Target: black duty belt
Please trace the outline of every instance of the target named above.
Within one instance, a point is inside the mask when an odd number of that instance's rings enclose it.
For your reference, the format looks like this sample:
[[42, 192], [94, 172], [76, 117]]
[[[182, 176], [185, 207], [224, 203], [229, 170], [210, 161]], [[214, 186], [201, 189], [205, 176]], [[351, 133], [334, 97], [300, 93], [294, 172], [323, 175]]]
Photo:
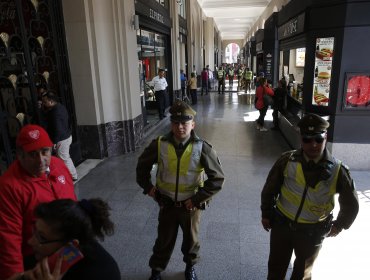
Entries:
[[326, 227], [330, 225], [332, 221], [333, 217], [331, 213], [324, 221], [322, 221], [315, 223], [298, 223], [288, 218], [283, 214], [276, 208], [275, 209], [275, 214], [274, 218], [276, 223], [287, 225], [291, 230], [296, 231], [302, 231], [311, 230], [317, 228]]

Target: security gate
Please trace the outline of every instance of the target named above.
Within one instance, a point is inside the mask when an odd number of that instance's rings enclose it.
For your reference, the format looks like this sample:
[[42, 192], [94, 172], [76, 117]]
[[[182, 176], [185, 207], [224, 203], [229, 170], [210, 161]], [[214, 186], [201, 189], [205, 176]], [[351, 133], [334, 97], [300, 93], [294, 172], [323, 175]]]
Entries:
[[61, 0], [0, 0], [0, 134], [0, 173], [2, 173], [15, 158], [15, 137], [22, 126], [28, 123], [40, 123], [40, 110], [38, 102], [39, 98], [37, 88], [42, 87], [56, 91], [61, 103], [65, 105], [69, 114], [74, 142], [71, 147], [71, 155], [75, 162], [81, 160], [81, 154], [78, 139], [74, 105], [66, 44]]

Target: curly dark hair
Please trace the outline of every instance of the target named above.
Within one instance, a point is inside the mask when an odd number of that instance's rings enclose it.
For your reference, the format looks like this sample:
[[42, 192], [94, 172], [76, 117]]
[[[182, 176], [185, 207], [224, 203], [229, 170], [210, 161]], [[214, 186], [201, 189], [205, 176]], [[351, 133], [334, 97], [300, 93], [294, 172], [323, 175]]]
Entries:
[[89, 243], [97, 239], [104, 240], [105, 235], [113, 235], [114, 231], [114, 225], [110, 218], [110, 211], [111, 209], [106, 202], [99, 198], [92, 199], [79, 201], [74, 201], [70, 199], [61, 199], [52, 201], [48, 203], [40, 203], [35, 209], [35, 216], [46, 222], [52, 229], [56, 233], [61, 234], [63, 239], [67, 240], [71, 240], [75, 239], [79, 240], [80, 248], [89, 247]]

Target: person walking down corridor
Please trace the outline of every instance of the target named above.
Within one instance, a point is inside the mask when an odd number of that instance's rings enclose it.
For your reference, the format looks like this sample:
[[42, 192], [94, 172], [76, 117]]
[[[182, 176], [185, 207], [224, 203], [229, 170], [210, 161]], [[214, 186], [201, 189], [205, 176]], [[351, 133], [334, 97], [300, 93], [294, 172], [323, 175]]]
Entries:
[[264, 97], [264, 95], [267, 95], [274, 96], [274, 93], [272, 89], [268, 87], [266, 79], [261, 77], [260, 80], [260, 85], [256, 90], [255, 101], [255, 105], [256, 109], [258, 109], [260, 114], [258, 119], [256, 120], [257, 124], [257, 129], [261, 131], [267, 131], [267, 130], [264, 126], [264, 119], [266, 115], [268, 108], [269, 104], [265, 104]]
[[234, 68], [231, 64], [229, 68], [228, 67], [228, 71], [227, 75], [228, 73], [229, 84], [229, 88], [231, 88], [232, 90], [233, 85], [234, 75], [235, 73]]
[[[196, 113], [186, 102], [178, 101], [170, 108], [171, 118], [171, 132], [152, 141], [139, 158], [136, 169], [137, 175], [137, 183], [144, 189], [143, 193], [155, 199], [160, 207], [158, 221], [158, 234], [149, 263], [152, 270], [151, 280], [160, 280], [162, 271], [166, 269], [175, 245], [179, 226], [183, 232], [183, 240], [181, 248], [183, 255], [183, 260], [186, 264], [185, 273], [185, 280], [196, 280], [197, 276], [194, 267], [199, 258], [199, 241], [198, 237], [200, 220], [200, 209], [204, 209], [211, 197], [221, 190], [224, 180], [224, 174], [216, 152], [209, 144], [197, 136], [193, 130], [195, 125], [194, 118]], [[158, 165], [156, 184], [152, 185], [151, 176], [151, 171], [154, 164]], [[207, 178], [204, 182], [205, 174]]]
[[223, 66], [219, 66], [221, 67], [217, 70], [218, 88], [218, 94], [220, 94], [220, 90], [222, 86], [222, 94], [224, 94], [225, 90], [225, 81], [226, 73], [224, 69], [223, 70]]
[[185, 99], [186, 91], [186, 84], [187, 80], [186, 76], [184, 72], [185, 71], [181, 69], [180, 71], [180, 75], [181, 89], [182, 94], [181, 96], [181, 100], [184, 100]]
[[279, 130], [279, 111], [283, 112], [285, 108], [284, 107], [286, 102], [287, 94], [287, 85], [285, 79], [282, 79], [278, 81], [278, 86], [274, 91], [274, 95], [273, 100], [274, 100], [272, 117], [273, 115], [273, 130]]
[[244, 70], [245, 86], [245, 93], [247, 93], [251, 91], [251, 84], [253, 77], [253, 72], [248, 68], [246, 68], [245, 72]]
[[[284, 280], [293, 251], [296, 257], [294, 262], [291, 280], [311, 279], [311, 273], [314, 262], [318, 255], [325, 237], [335, 237], [344, 229], [348, 229], [354, 221], [359, 211], [359, 204], [353, 181], [347, 167], [339, 160], [333, 157], [326, 147], [328, 122], [316, 114], [307, 114], [298, 123], [301, 136], [301, 149], [284, 153], [276, 162], [270, 171], [261, 194], [262, 226], [267, 231], [271, 230], [270, 237], [270, 253], [268, 263], [268, 280]], [[339, 200], [340, 209], [336, 218], [333, 222], [334, 194], [339, 194]]]
[[168, 85], [165, 77], [165, 73], [164, 69], [159, 69], [158, 71], [158, 75], [153, 78], [148, 84], [154, 88], [155, 95], [157, 107], [159, 115], [159, 119], [162, 120], [165, 116], [166, 93], [166, 90]]
[[206, 68], [203, 68], [203, 70], [201, 74], [202, 83], [201, 96], [203, 96], [203, 93], [205, 89], [205, 94], [208, 95], [208, 86], [209, 76], [208, 72]]
[[63, 160], [70, 172], [74, 181], [78, 181], [78, 176], [77, 171], [72, 160], [70, 156], [70, 146], [72, 143], [72, 137], [68, 113], [64, 105], [58, 102], [58, 99], [55, 93], [51, 91], [48, 91], [43, 94], [42, 99], [42, 104], [45, 117], [46, 129], [50, 137], [54, 144], [55, 149], [57, 156]]
[[0, 280], [4, 280], [13, 275], [24, 271], [33, 267], [35, 261], [32, 249], [26, 242], [32, 237], [33, 226], [35, 219], [33, 212], [36, 206], [40, 203], [47, 202], [63, 198], [76, 199], [72, 178], [69, 171], [62, 160], [51, 155], [53, 143], [44, 129], [37, 125], [26, 125], [20, 131], [16, 140], [16, 147], [17, 159], [10, 165], [8, 169], [0, 178]]
[[191, 77], [188, 81], [188, 87], [190, 91], [191, 99], [192, 106], [193, 105], [197, 104], [197, 78], [195, 73], [191, 73]]

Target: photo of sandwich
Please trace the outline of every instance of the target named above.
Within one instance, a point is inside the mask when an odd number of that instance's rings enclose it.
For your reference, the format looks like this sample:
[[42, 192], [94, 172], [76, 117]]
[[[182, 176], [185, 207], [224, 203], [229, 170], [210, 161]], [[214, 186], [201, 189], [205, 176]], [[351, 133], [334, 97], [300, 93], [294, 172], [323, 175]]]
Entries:
[[332, 56], [333, 52], [331, 49], [327, 48], [323, 48], [321, 49], [321, 53], [322, 53], [326, 56]]
[[333, 55], [333, 51], [331, 49], [327, 48], [322, 48], [321, 50], [317, 50], [316, 53], [316, 57], [322, 60], [330, 60]]
[[329, 72], [325, 72], [323, 71], [324, 72], [319, 72], [317, 77], [320, 79], [328, 79], [330, 78], [330, 74]]

